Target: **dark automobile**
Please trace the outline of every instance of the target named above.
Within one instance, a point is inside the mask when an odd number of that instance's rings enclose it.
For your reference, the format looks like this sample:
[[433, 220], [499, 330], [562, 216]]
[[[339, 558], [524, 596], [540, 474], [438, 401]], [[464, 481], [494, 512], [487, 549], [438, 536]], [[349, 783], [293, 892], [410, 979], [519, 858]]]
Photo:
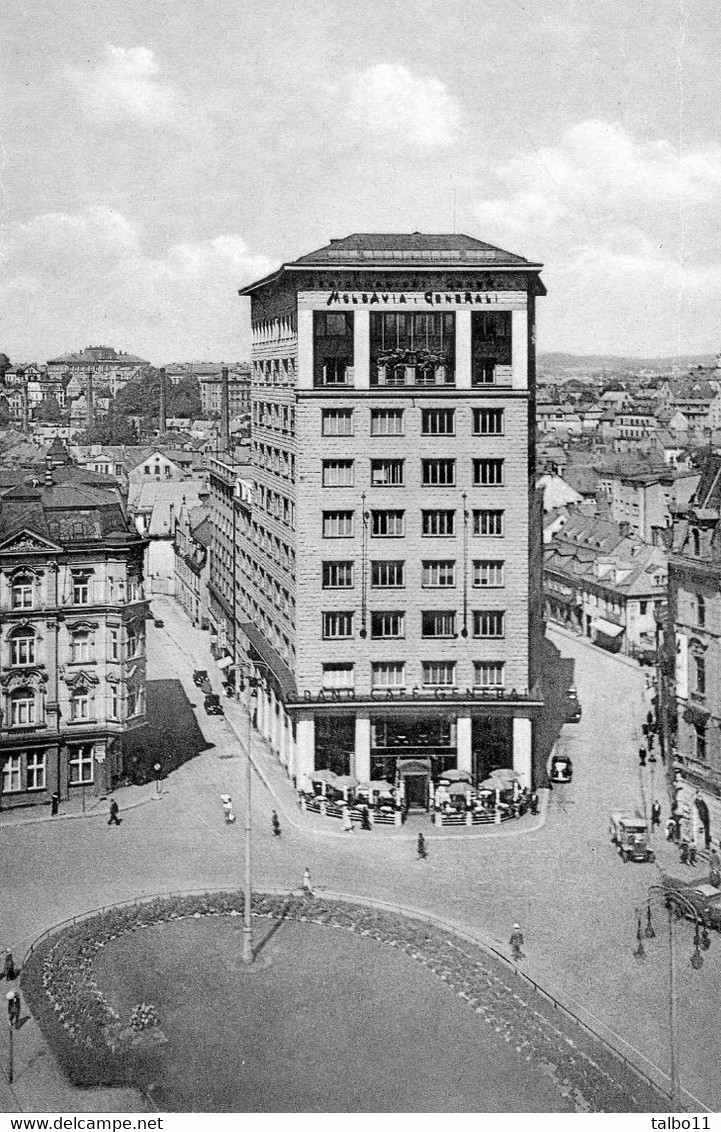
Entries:
[[721, 890], [710, 883], [708, 879], [700, 881], [696, 880], [689, 882], [666, 875], [663, 879], [664, 887], [669, 890], [669, 899], [679, 911], [689, 919], [694, 920], [692, 913], [681, 900], [673, 901], [673, 891], [679, 892], [692, 906], [706, 925], [711, 928], [721, 932]]
[[208, 680], [208, 670], [194, 670], [192, 678], [195, 685], [201, 687], [203, 682]]
[[567, 690], [566, 696], [565, 713], [565, 723], [579, 723], [582, 717], [582, 708], [578, 700], [576, 688], [572, 686]]
[[162, 619], [158, 618], [154, 618], [153, 621], [154, 626], [158, 628], [163, 628], [164, 626], [164, 622]]
[[211, 695], [213, 692], [212, 684], [207, 677], [200, 682], [199, 686], [204, 695]]
[[572, 761], [569, 757], [559, 754], [555, 754], [551, 759], [549, 771], [549, 778], [552, 783], [567, 783], [571, 782], [573, 773], [573, 766]]
[[204, 704], [204, 708], [207, 715], [224, 715], [224, 710], [220, 701], [220, 697], [216, 694], [211, 693], [205, 695]]

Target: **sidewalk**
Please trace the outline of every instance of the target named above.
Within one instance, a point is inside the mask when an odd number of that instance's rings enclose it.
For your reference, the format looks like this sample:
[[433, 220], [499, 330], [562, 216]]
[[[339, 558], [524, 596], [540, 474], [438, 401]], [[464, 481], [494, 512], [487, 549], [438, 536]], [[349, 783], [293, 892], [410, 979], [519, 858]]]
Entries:
[[[14, 827], [49, 822], [57, 823], [86, 818], [108, 818], [110, 795], [88, 796], [83, 800], [81, 796], [74, 794], [67, 801], [60, 802], [59, 813], [51, 817], [50, 806], [26, 807], [17, 807], [0, 811], [0, 829], [6, 826]], [[154, 782], [138, 786], [119, 786], [112, 793], [120, 808], [120, 815], [144, 805], [162, 799], [162, 782], [160, 794]]]
[[[644, 668], [633, 658], [620, 653], [614, 653], [597, 646], [587, 637], [569, 630], [555, 621], [547, 621], [547, 633], [553, 633], [587, 646], [590, 651], [602, 654], [638, 672], [643, 672]], [[655, 671], [651, 666], [647, 670], [650, 675]]]

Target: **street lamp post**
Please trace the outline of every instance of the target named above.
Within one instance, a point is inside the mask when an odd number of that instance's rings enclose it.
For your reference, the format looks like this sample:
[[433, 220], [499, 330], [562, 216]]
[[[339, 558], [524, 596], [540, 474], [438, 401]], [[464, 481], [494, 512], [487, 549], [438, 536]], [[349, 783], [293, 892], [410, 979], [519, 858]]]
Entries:
[[[252, 896], [252, 833], [251, 800], [252, 776], [251, 745], [253, 725], [252, 718], [252, 690], [258, 686], [259, 680], [251, 674], [252, 670], [248, 670], [247, 729], [245, 779], [245, 807], [244, 830], [245, 853], [244, 874], [244, 901], [243, 924], [242, 957], [243, 963], [249, 965], [253, 963], [252, 924], [251, 916]], [[252, 666], [269, 670], [262, 662], [254, 661]]]
[[156, 762], [153, 767], [155, 775], [156, 787], [156, 794], [160, 794], [161, 790], [160, 782], [161, 766], [160, 762]]
[[[687, 915], [694, 921], [694, 950], [690, 960], [691, 966], [698, 971], [703, 964], [702, 950], [710, 948], [710, 940], [706, 922], [692, 903], [682, 892], [658, 884], [649, 887], [649, 896], [637, 911], [637, 944], [633, 955], [640, 961], [645, 961], [646, 955], [643, 940], [655, 938], [650, 904], [655, 897], [662, 899], [668, 913], [669, 941], [669, 1029], [671, 1096], [673, 1111], [682, 1111], [679, 1056], [678, 1051], [678, 1025], [676, 967], [676, 923]], [[642, 929], [642, 908], [646, 910], [646, 928]]]

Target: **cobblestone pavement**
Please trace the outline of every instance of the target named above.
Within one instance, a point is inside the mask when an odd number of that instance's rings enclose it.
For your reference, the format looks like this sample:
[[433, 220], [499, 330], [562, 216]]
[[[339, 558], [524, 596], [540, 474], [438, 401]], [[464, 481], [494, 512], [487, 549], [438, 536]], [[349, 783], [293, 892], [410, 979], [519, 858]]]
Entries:
[[[328, 820], [300, 816], [290, 784], [256, 735], [253, 756], [273, 794], [253, 777], [254, 867], [258, 887], [298, 887], [304, 866], [310, 867], [315, 888], [345, 892], [440, 914], [506, 952], [512, 922], [520, 920], [526, 935], [525, 973], [566, 1001], [602, 1034], [608, 1029], [660, 1070], [668, 1072], [668, 951], [662, 932], [648, 948], [649, 960], [640, 966], [634, 958], [635, 912], [672, 851], [658, 836], [660, 866], [623, 864], [608, 840], [608, 814], [611, 809], [641, 807], [652, 788], [649, 767], [640, 780], [637, 757], [639, 730], [647, 710], [644, 672], [575, 638], [551, 631], [549, 637], [574, 662], [583, 715], [581, 724], [564, 728], [559, 744], [574, 758], [574, 782], [551, 793], [545, 823], [526, 831], [515, 825], [480, 836], [441, 835], [426, 826], [429, 858], [421, 862], [415, 857], [415, 830], [407, 825], [401, 835], [344, 834]], [[246, 723], [241, 706], [226, 701], [228, 718], [205, 718], [200, 695], [190, 679], [193, 667], [207, 667], [217, 691], [221, 681], [210, 660], [208, 635], [193, 629], [172, 602], [155, 602], [167, 628], [149, 630], [149, 676], [182, 679], [206, 739], [215, 746], [179, 768], [164, 783], [160, 802], [129, 810], [120, 829], [109, 828], [100, 816], [56, 824], [47, 821], [27, 826], [0, 825], [7, 909], [1, 942], [19, 949], [35, 932], [75, 912], [150, 892], [230, 886], [242, 883], [243, 857], [242, 811]], [[717, 1071], [719, 1044], [715, 1002], [721, 981], [721, 946], [716, 936], [701, 973], [693, 971], [684, 959], [686, 941], [691, 952], [691, 926], [681, 924], [678, 969], [683, 1085], [710, 1108], [721, 1108], [721, 1086]], [[230, 791], [240, 820], [225, 826], [219, 795]], [[269, 818], [273, 807], [280, 810], [284, 835], [273, 838]]]

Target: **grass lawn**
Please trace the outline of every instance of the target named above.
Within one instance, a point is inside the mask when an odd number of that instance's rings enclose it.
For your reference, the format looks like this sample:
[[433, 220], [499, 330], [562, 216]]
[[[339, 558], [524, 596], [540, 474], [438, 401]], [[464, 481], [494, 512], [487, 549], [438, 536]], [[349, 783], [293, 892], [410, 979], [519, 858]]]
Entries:
[[94, 959], [98, 982], [109, 1002], [125, 1015], [141, 1000], [156, 1004], [167, 1041], [162, 1072], [152, 1096], [165, 1111], [354, 1112], [573, 1111], [547, 1076], [540, 1073], [450, 989], [409, 956], [346, 931], [309, 924], [254, 919], [255, 946], [264, 941], [254, 967], [248, 971], [241, 962], [241, 918], [184, 919], [124, 935], [104, 948]]

